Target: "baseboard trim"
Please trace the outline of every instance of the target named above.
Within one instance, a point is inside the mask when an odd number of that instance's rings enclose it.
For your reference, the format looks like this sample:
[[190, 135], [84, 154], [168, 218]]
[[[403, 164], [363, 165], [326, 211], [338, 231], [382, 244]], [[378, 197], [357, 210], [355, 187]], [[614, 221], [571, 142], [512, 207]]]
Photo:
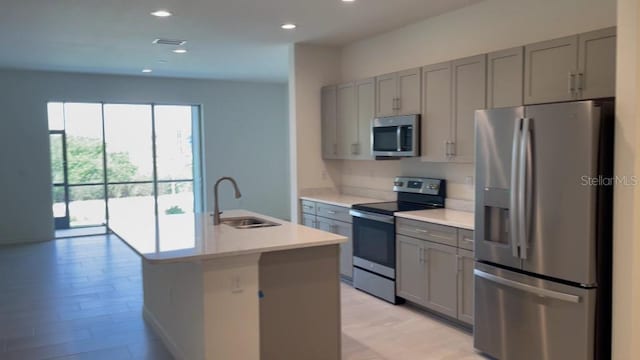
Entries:
[[157, 319], [147, 308], [143, 306], [143, 317], [146, 322], [152, 327], [154, 331], [160, 338], [169, 351], [173, 356], [177, 360], [187, 360], [187, 358], [183, 352], [179, 348], [176, 343], [173, 342], [168, 335]]

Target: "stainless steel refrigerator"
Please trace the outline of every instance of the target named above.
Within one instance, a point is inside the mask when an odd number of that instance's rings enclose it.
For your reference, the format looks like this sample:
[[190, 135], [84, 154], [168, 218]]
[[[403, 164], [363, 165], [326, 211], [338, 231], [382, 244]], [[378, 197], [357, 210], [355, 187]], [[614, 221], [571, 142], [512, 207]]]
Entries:
[[529, 360], [605, 359], [610, 357], [611, 315], [611, 273], [613, 138], [613, 100], [572, 102], [476, 111], [476, 147], [475, 290], [474, 347], [481, 352], [502, 360]]

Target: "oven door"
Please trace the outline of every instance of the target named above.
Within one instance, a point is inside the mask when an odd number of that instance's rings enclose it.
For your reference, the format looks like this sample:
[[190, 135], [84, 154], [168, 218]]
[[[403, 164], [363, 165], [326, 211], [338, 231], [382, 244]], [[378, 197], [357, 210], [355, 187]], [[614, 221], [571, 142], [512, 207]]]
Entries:
[[395, 244], [395, 220], [393, 216], [372, 213], [356, 210], [350, 210], [353, 217], [353, 242], [354, 266], [386, 277], [391, 279], [395, 279], [395, 263], [396, 259]]

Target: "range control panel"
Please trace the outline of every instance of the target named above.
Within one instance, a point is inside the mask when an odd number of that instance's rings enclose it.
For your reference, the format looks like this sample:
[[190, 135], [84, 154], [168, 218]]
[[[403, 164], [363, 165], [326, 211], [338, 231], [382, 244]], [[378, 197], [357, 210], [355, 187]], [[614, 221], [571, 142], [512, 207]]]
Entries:
[[445, 180], [428, 178], [401, 177], [397, 177], [394, 181], [394, 186], [393, 190], [397, 192], [407, 192], [424, 194], [435, 195], [441, 195], [441, 191], [444, 187], [443, 184]]

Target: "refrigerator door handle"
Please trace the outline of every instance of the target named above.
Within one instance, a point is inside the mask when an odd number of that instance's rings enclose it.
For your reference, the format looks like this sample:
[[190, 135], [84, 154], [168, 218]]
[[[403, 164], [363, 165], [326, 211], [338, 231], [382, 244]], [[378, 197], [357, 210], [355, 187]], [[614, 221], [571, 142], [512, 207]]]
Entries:
[[517, 207], [518, 237], [520, 249], [520, 258], [527, 259], [528, 235], [529, 236], [527, 219], [530, 197], [528, 193], [532, 187], [530, 182], [527, 177], [530, 173], [529, 168], [531, 135], [530, 126], [531, 118], [524, 118], [522, 126], [522, 139], [520, 145], [520, 152], [518, 182], [518, 202]]
[[511, 169], [509, 209], [509, 236], [511, 241], [512, 253], [513, 257], [519, 257], [518, 246], [518, 204], [519, 184], [518, 173], [520, 157], [519, 154], [520, 150], [522, 119], [516, 119], [514, 127], [511, 164]]
[[502, 285], [536, 295], [541, 297], [554, 299], [572, 303], [580, 303], [580, 296], [560, 292], [542, 288], [526, 284], [501, 277], [476, 269], [474, 269], [474, 275], [493, 282]]

